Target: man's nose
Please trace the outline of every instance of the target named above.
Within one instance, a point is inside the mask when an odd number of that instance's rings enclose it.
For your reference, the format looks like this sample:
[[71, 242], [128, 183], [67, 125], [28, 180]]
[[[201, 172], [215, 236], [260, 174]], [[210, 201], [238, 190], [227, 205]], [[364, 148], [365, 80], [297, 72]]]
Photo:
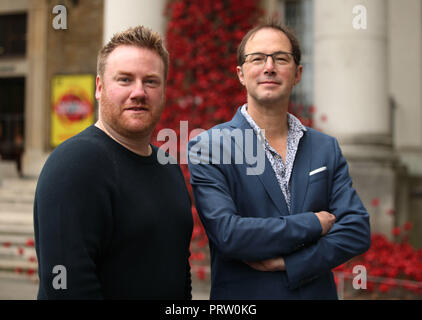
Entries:
[[145, 89], [143, 85], [142, 81], [136, 81], [132, 89], [130, 96], [131, 99], [144, 99], [146, 95]]
[[264, 66], [264, 72], [267, 73], [271, 73], [271, 74], [275, 73], [275, 64], [273, 59], [272, 56], [267, 56], [266, 59]]

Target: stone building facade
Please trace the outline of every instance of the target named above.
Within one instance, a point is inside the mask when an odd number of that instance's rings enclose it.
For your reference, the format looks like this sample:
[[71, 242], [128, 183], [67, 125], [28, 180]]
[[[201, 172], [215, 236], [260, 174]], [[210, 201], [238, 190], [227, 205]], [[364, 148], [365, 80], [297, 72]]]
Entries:
[[[6, 79], [20, 77], [24, 77], [24, 87], [23, 91], [25, 96], [23, 109], [24, 127], [24, 147], [21, 156], [22, 167], [21, 172], [24, 176], [36, 177], [39, 173], [46, 158], [51, 150], [50, 141], [51, 80], [54, 75], [82, 73], [96, 74], [96, 54], [102, 45], [104, 0], [76, 1], [42, 0], [5, 0], [0, 3], [0, 16], [4, 16], [16, 14], [25, 14], [27, 18], [26, 51], [22, 56], [0, 57], [0, 78]], [[58, 5], [64, 5], [67, 9], [67, 29], [54, 29], [53, 24], [53, 8]], [[13, 171], [13, 166], [8, 165], [3, 167]], [[14, 174], [9, 172], [3, 171], [3, 175]]]
[[[349, 162], [354, 184], [370, 213], [373, 232], [382, 232], [392, 238], [391, 230], [407, 221], [413, 221], [412, 241], [417, 246], [422, 246], [422, 239], [418, 234], [422, 227], [422, 2], [417, 0], [260, 0], [268, 15], [276, 13], [287, 22], [292, 21], [290, 15], [293, 7], [297, 9], [297, 19], [306, 49], [304, 58], [307, 63], [305, 92], [315, 105], [314, 123], [317, 128], [338, 138], [344, 153]], [[101, 45], [109, 39], [113, 33], [138, 24], [144, 24], [164, 35], [166, 22], [163, 13], [166, 0], [61, 0], [2, 0], [0, 4], [0, 16], [21, 13], [27, 13], [27, 33], [26, 56], [3, 58], [0, 51], [0, 79], [21, 77], [25, 78], [24, 127], [22, 166], [22, 175], [34, 177], [38, 175], [47, 156], [52, 149], [50, 142], [51, 79], [55, 74], [96, 73], [96, 55]], [[67, 9], [67, 30], [56, 30], [51, 26], [55, 16], [52, 12], [55, 5], [64, 5]], [[365, 19], [365, 28], [356, 28], [354, 21], [358, 15]], [[5, 176], [10, 168], [4, 160], [0, 166]]]

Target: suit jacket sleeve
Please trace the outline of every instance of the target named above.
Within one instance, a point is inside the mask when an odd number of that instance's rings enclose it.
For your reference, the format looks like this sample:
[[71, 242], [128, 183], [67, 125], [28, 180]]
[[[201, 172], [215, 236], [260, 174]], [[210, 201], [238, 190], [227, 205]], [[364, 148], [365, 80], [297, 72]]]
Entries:
[[[290, 253], [298, 248], [301, 244], [316, 241], [320, 236], [322, 230], [318, 219], [312, 211], [290, 216], [268, 217], [245, 217], [238, 211], [231, 195], [225, 175], [222, 170], [221, 166], [210, 163], [208, 164], [203, 161], [193, 161], [193, 155], [189, 152], [189, 168], [191, 176], [191, 181], [196, 207], [210, 241], [221, 254], [229, 258], [245, 261], [254, 261], [266, 259]], [[193, 141], [187, 146], [190, 151]]]
[[328, 211], [336, 216], [336, 222], [328, 233], [316, 242], [284, 257], [289, 281], [290, 287], [297, 287], [310, 281], [327, 272], [357, 255], [361, 254], [369, 249], [370, 245], [370, 233], [369, 216], [360, 199], [356, 192], [352, 186], [352, 182], [348, 172], [348, 166], [345, 159], [341, 153], [337, 140], [333, 139], [336, 158]]

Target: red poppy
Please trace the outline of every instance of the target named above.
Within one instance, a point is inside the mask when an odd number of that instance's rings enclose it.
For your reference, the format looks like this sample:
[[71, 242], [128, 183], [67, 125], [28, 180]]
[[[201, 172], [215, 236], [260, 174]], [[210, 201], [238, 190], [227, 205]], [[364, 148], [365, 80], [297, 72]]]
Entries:
[[395, 210], [393, 209], [388, 209], [387, 212], [387, 214], [392, 216], [393, 215], [395, 214]]
[[385, 283], [381, 283], [379, 286], [379, 288], [378, 288], [380, 292], [384, 293], [388, 292], [391, 288], [390, 285], [389, 285]]
[[204, 280], [206, 275], [205, 270], [203, 267], [199, 267], [197, 271], [196, 272], [197, 275], [200, 280]]
[[400, 227], [394, 227], [392, 232], [394, 236], [399, 236], [401, 232], [401, 231]]
[[371, 202], [371, 206], [376, 207], [378, 207], [380, 203], [380, 202], [379, 198], [373, 198]]
[[411, 222], [406, 222], [403, 227], [404, 229], [404, 230], [408, 231], [412, 229], [412, 225], [413, 226]]

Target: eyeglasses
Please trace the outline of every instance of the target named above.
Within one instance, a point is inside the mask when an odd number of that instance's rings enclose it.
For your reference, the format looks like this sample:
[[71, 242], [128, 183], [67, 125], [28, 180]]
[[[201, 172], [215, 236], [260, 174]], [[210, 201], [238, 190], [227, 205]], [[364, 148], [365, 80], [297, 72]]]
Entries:
[[277, 65], [285, 65], [287, 64], [292, 60], [293, 54], [288, 52], [279, 51], [271, 54], [266, 54], [258, 52], [244, 55], [244, 63], [251, 63], [252, 65], [261, 66], [265, 65], [266, 62], [268, 57], [271, 56], [273, 60], [273, 62]]

